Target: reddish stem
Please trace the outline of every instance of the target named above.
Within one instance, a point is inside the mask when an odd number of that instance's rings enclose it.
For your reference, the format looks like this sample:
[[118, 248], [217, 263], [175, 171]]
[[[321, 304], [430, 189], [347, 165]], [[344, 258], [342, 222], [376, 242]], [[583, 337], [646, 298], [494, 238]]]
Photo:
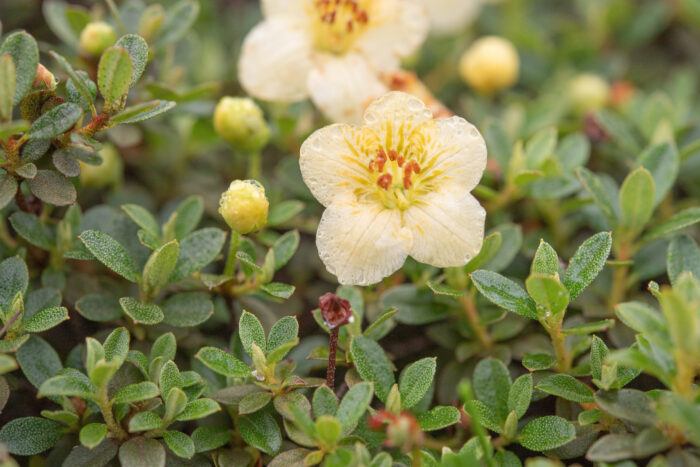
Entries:
[[331, 329], [330, 333], [329, 348], [329, 356], [327, 374], [327, 380], [326, 385], [334, 392], [335, 377], [336, 365], [336, 355], [339, 330], [339, 326]]

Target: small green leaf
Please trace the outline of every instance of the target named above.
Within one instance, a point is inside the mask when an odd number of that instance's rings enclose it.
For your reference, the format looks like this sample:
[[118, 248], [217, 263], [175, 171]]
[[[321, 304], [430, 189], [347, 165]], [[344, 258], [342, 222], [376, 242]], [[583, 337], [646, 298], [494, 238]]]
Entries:
[[527, 294], [523, 289], [514, 282], [495, 272], [484, 270], [477, 270], [470, 275], [472, 281], [478, 290], [493, 303], [509, 311], [531, 319], [537, 319], [537, 315], [535, 303]]
[[201, 292], [187, 292], [173, 295], [160, 304], [162, 310], [164, 314], [164, 322], [172, 326], [181, 327], [191, 327], [196, 326], [208, 320], [214, 314], [214, 306], [209, 295]]
[[45, 202], [57, 206], [63, 206], [72, 204], [75, 202], [77, 195], [74, 185], [66, 178], [62, 175], [54, 171], [48, 170], [38, 170], [36, 176], [32, 179], [26, 180], [26, 183], [32, 193]]
[[160, 115], [170, 110], [175, 107], [176, 103], [172, 101], [160, 100], [151, 101], [140, 103], [126, 108], [114, 116], [110, 119], [110, 123], [123, 125], [136, 123], [150, 119]]
[[91, 423], [82, 427], [79, 434], [80, 443], [87, 448], [91, 449], [99, 445], [107, 435], [108, 429], [107, 425], [100, 423]]
[[265, 284], [261, 286], [262, 290], [275, 297], [285, 299], [289, 298], [295, 291], [295, 286], [277, 282], [270, 282], [272, 283]]
[[654, 210], [654, 196], [655, 190], [654, 181], [650, 173], [645, 168], [641, 167], [627, 175], [623, 183], [620, 192], [620, 198], [621, 216], [617, 231], [624, 238], [619, 241], [633, 241], [644, 228], [649, 220], [650, 220]]
[[272, 248], [274, 252], [275, 265], [274, 269], [279, 270], [289, 261], [296, 251], [299, 245], [300, 237], [297, 230], [293, 230], [282, 235], [274, 244]]
[[545, 274], [551, 276], [558, 273], [559, 269], [559, 261], [557, 253], [548, 243], [540, 239], [540, 243], [536, 251], [535, 256], [531, 265], [531, 274]]
[[13, 100], [15, 93], [15, 86], [16, 82], [15, 67], [12, 57], [8, 54], [0, 54], [0, 121], [11, 121], [12, 117]]
[[243, 347], [248, 355], [253, 356], [252, 345], [254, 343], [265, 352], [267, 348], [264, 329], [256, 316], [244, 310], [239, 321], [239, 334]]
[[663, 237], [676, 231], [690, 226], [700, 222], [700, 207], [690, 207], [679, 212], [669, 219], [649, 231], [642, 239], [642, 243], [648, 243], [658, 238]]
[[654, 400], [648, 395], [642, 391], [631, 389], [622, 389], [615, 391], [599, 391], [595, 393], [595, 401], [600, 409], [616, 418], [635, 423], [639, 425], [652, 426], [658, 422], [657, 416], [653, 408], [655, 404]]
[[129, 350], [130, 332], [124, 327], [119, 327], [112, 331], [105, 340], [103, 345], [104, 349], [105, 359], [108, 361], [114, 361], [123, 362], [126, 358]]
[[[17, 191], [18, 186], [14, 176], [8, 174], [3, 175], [5, 176], [0, 176], [0, 209], [4, 208], [9, 202], [13, 200]], [[1, 134], [0, 139], [3, 139]]]
[[79, 397], [88, 400], [93, 399], [95, 388], [89, 382], [80, 380], [71, 376], [59, 374], [44, 381], [40, 386], [38, 394], [40, 397], [55, 396], [60, 396]]
[[562, 330], [563, 335], [582, 335], [582, 336], [605, 331], [615, 325], [615, 319], [606, 319], [598, 321], [586, 323], [579, 325], [570, 327]]
[[338, 409], [338, 399], [334, 392], [329, 389], [327, 385], [323, 385], [318, 387], [314, 393], [312, 401], [313, 411], [316, 416], [325, 415], [331, 415], [335, 416]]
[[12, 101], [12, 105], [17, 105], [32, 88], [32, 84], [35, 78], [39, 61], [39, 52], [37, 44], [35, 40], [31, 35], [24, 31], [20, 31], [8, 35], [0, 48], [0, 56], [7, 54], [11, 55], [15, 71], [13, 74], [16, 81], [12, 87], [14, 94]]
[[605, 131], [621, 148], [630, 153], [635, 154], [639, 153], [641, 149], [638, 139], [631, 127], [622, 117], [610, 110], [606, 109], [601, 109], [595, 113], [594, 117], [596, 121]]
[[232, 432], [229, 428], [217, 426], [200, 426], [194, 430], [191, 436], [194, 443], [196, 452], [204, 452], [213, 450], [226, 445], [232, 436]]
[[526, 281], [526, 287], [529, 294], [539, 306], [543, 307], [548, 312], [547, 316], [554, 315], [564, 312], [569, 302], [569, 294], [566, 288], [559, 282], [558, 277], [535, 273], [529, 276]]
[[395, 383], [395, 379], [393, 371], [393, 367], [380, 345], [373, 340], [363, 336], [357, 336], [353, 338], [351, 346], [351, 353], [356, 369], [363, 380], [373, 382], [376, 395], [381, 400], [385, 402], [391, 388]]
[[124, 247], [111, 237], [108, 234], [94, 230], [86, 230], [79, 237], [88, 250], [101, 262], [115, 272], [131, 282], [137, 282], [139, 278], [139, 273], [136, 264]]
[[154, 439], [145, 438], [141, 437], [137, 437], [129, 440], [122, 445], [119, 450], [119, 460], [122, 467], [141, 467], [145, 466], [154, 467], [165, 467], [166, 463], [166, 454], [165, 449], [161, 443]]
[[3, 443], [11, 454], [26, 456], [35, 455], [45, 451], [55, 445], [64, 436], [64, 426], [57, 422], [37, 417], [24, 417], [14, 419], [6, 423], [0, 430], [0, 442]]
[[176, 281], [191, 276], [194, 272], [198, 271], [216, 259], [224, 244], [226, 236], [222, 230], [215, 228], [205, 228], [191, 233], [185, 236], [179, 243], [180, 250], [179, 257], [176, 267], [171, 277], [171, 281]]
[[568, 290], [572, 301], [582, 293], [584, 289], [590, 285], [604, 267], [612, 246], [612, 236], [610, 232], [600, 232], [587, 239], [578, 249], [570, 261], [562, 282]]
[[614, 227], [618, 222], [618, 213], [617, 200], [612, 198], [604, 186], [601, 178], [592, 172], [581, 166], [576, 172], [584, 188], [593, 196], [593, 200], [600, 209], [610, 225]]
[[445, 295], [455, 297], [461, 297], [467, 295], [467, 291], [458, 290], [443, 284], [440, 284], [434, 281], [429, 280], [426, 284], [435, 294], [440, 295]]
[[296, 317], [292, 316], [287, 316], [276, 322], [271, 329], [268, 338], [267, 347], [268, 353], [285, 344], [292, 342], [296, 342], [298, 335], [299, 326]]
[[141, 76], [145, 69], [148, 59], [149, 50], [146, 41], [141, 37], [135, 34], [130, 34], [122, 36], [116, 43], [115, 46], [123, 48], [130, 56], [133, 68], [130, 84], [130, 87], [133, 87]]
[[100, 92], [105, 100], [107, 105], [111, 106], [120, 101], [128, 92], [134, 71], [134, 67], [130, 55], [124, 47], [112, 46], [104, 51], [99, 61], [97, 75], [97, 81]]
[[81, 118], [83, 111], [78, 105], [71, 103], [63, 103], [45, 112], [37, 119], [32, 124], [26, 135], [33, 139], [47, 139], [59, 136], [68, 130]]
[[407, 367], [401, 374], [399, 381], [399, 390], [401, 397], [401, 404], [403, 409], [408, 409], [420, 402], [427, 392], [432, 384], [436, 369], [436, 358], [424, 358], [413, 363]]
[[250, 376], [251, 372], [249, 367], [235, 357], [215, 347], [204, 347], [194, 356], [213, 371], [226, 376], [244, 378]]
[[62, 322], [69, 319], [68, 310], [64, 307], [50, 307], [42, 310], [33, 315], [30, 319], [22, 324], [22, 328], [25, 332], [38, 333], [52, 328], [58, 325]]
[[134, 324], [138, 323], [150, 325], [162, 322], [164, 318], [163, 312], [159, 306], [155, 304], [142, 302], [132, 297], [124, 297], [119, 299], [119, 302], [125, 314], [133, 320]]
[[337, 418], [329, 415], [322, 415], [317, 417], [315, 425], [319, 440], [327, 446], [335, 446], [342, 436], [343, 428]]
[[121, 209], [140, 227], [152, 235], [158, 238], [160, 237], [160, 228], [157, 221], [149, 211], [139, 205], [133, 204], [126, 204], [121, 206]]
[[238, 405], [238, 413], [243, 415], [255, 412], [265, 407], [272, 399], [272, 393], [265, 391], [257, 391], [259, 392], [254, 392], [243, 397]]
[[548, 369], [552, 367], [556, 364], [557, 360], [555, 356], [549, 354], [541, 353], [536, 354], [526, 354], [522, 361], [523, 366], [524, 366], [530, 371], [544, 370]]
[[179, 40], [192, 26], [198, 15], [200, 6], [198, 2], [191, 0], [181, 0], [170, 8], [168, 8], [163, 24], [160, 35], [156, 40], [154, 45], [159, 48]]
[[19, 293], [23, 296], [27, 290], [29, 279], [28, 270], [24, 261], [18, 256], [12, 256], [0, 262], [0, 310], [9, 310], [15, 297]]
[[456, 407], [448, 406], [435, 406], [432, 410], [417, 415], [418, 421], [422, 430], [427, 431], [433, 431], [442, 429], [457, 423], [460, 419], [460, 412]]
[[343, 428], [343, 432], [347, 434], [351, 433], [357, 425], [371, 403], [373, 394], [373, 387], [371, 383], [363, 382], [356, 384], [350, 388], [341, 401], [335, 414]]
[[89, 294], [82, 297], [76, 302], [75, 306], [78, 312], [85, 318], [91, 321], [104, 322], [108, 322], [120, 318], [123, 314], [121, 307], [118, 300], [114, 298], [96, 294]]
[[244, 441], [249, 445], [269, 455], [274, 455], [280, 450], [282, 443], [282, 436], [278, 425], [273, 416], [266, 411], [259, 411], [252, 414], [242, 416], [239, 420], [239, 427], [240, 433]]
[[144, 268], [143, 275], [145, 290], [149, 293], [154, 294], [163, 286], [167, 284], [175, 269], [178, 260], [179, 252], [179, 246], [177, 240], [172, 240], [156, 250], [151, 255]]
[[687, 271], [691, 272], [695, 278], [700, 278], [700, 249], [694, 240], [689, 235], [682, 235], [674, 238], [669, 245], [667, 253], [667, 273], [672, 284], [675, 284], [682, 272]]
[[154, 412], [146, 411], [148, 412], [140, 412], [135, 414], [129, 421], [128, 428], [130, 433], [141, 432], [151, 430], [161, 427], [162, 422], [161, 418]]
[[195, 445], [192, 439], [184, 433], [177, 431], [166, 431], [163, 435], [163, 439], [170, 450], [178, 456], [182, 458], [190, 459], [195, 453]]
[[474, 391], [478, 399], [494, 411], [498, 416], [500, 420], [504, 420], [508, 412], [508, 401], [511, 384], [510, 374], [505, 366], [501, 361], [494, 358], [487, 358], [480, 361], [475, 367], [473, 377], [473, 385]]
[[576, 432], [574, 426], [564, 418], [556, 416], [543, 416], [535, 419], [531, 421], [521, 430], [520, 434], [519, 443], [526, 448], [535, 451], [545, 451], [550, 449], [554, 449], [567, 443], [575, 438]]
[[154, 383], [147, 381], [129, 385], [120, 389], [112, 399], [112, 403], [129, 403], [136, 402], [156, 397], [161, 394], [158, 388]]
[[375, 321], [374, 321], [363, 331], [363, 335], [376, 341], [385, 335], [394, 325], [392, 319], [399, 311], [397, 308], [391, 307], [382, 311]]
[[286, 222], [303, 210], [305, 206], [303, 202], [296, 200], [287, 200], [273, 205], [270, 209], [268, 216], [268, 225], [273, 226], [278, 226]]
[[531, 401], [533, 386], [532, 374], [528, 373], [518, 377], [513, 383], [508, 394], [507, 411], [515, 411], [516, 417], [519, 419], [523, 417], [529, 407]]
[[673, 186], [678, 175], [680, 162], [678, 152], [674, 145], [666, 142], [657, 144], [646, 149], [639, 157], [638, 161], [640, 166], [648, 170], [653, 179], [654, 191], [654, 200], [653, 207], [657, 207]]
[[[37, 336], [33, 335], [26, 340], [17, 351], [16, 357], [22, 371], [27, 379], [34, 387], [39, 388], [43, 382], [52, 377], [62, 369], [61, 361], [57, 353], [49, 343]], [[0, 271], [3, 269], [0, 264]], [[0, 280], [0, 285], [4, 283]]]
[[539, 381], [536, 387], [542, 391], [574, 402], [583, 403], [593, 402], [593, 391], [588, 387], [570, 375], [556, 374], [547, 377]]
[[[53, 51], [48, 52], [54, 58], [70, 77], [70, 81], [85, 101], [91, 105], [95, 99], [95, 93], [91, 92], [88, 84], [73, 68], [70, 64], [64, 57]], [[89, 78], [87, 78], [89, 82]]]

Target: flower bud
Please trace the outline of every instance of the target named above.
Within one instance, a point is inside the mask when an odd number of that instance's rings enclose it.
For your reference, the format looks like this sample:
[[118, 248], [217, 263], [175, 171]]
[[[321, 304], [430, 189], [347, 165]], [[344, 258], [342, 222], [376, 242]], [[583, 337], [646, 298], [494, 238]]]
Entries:
[[47, 89], [53, 89], [57, 86], [57, 81], [54, 75], [46, 68], [42, 64], [38, 64], [35, 78], [32, 84], [32, 87], [35, 88], [39, 87], [43, 84]]
[[596, 74], [585, 73], [579, 75], [572, 80], [569, 86], [569, 98], [571, 105], [575, 112], [582, 114], [589, 113], [605, 106], [608, 101], [610, 93], [610, 87], [606, 81]]
[[331, 329], [350, 323], [353, 317], [350, 302], [332, 293], [327, 293], [319, 298], [319, 306], [324, 323]]
[[88, 23], [82, 31], [81, 30], [79, 45], [81, 52], [94, 57], [100, 56], [105, 50], [116, 42], [117, 36], [112, 26], [105, 22], [101, 21]]
[[254, 180], [235, 180], [230, 185], [227, 191], [222, 194], [219, 204], [219, 212], [231, 229], [240, 234], [246, 234], [252, 231], [259, 229], [265, 225], [267, 221], [269, 203], [266, 197], [264, 187]]
[[519, 57], [517, 51], [511, 42], [503, 38], [495, 36], [487, 36], [477, 40], [465, 51], [460, 60], [459, 71], [464, 82], [481, 94], [490, 94], [511, 87], [517, 80], [519, 72]]
[[251, 98], [223, 97], [216, 106], [213, 117], [214, 128], [219, 136], [230, 143], [233, 147], [241, 151], [252, 152], [261, 150], [267, 143], [270, 137], [270, 131], [261, 109]]
[[116, 148], [111, 144], [105, 143], [99, 153], [102, 158], [102, 163], [99, 165], [92, 165], [79, 161], [81, 169], [80, 178], [81, 184], [86, 187], [99, 188], [103, 188], [116, 185], [121, 182], [123, 174], [123, 162], [121, 157]]

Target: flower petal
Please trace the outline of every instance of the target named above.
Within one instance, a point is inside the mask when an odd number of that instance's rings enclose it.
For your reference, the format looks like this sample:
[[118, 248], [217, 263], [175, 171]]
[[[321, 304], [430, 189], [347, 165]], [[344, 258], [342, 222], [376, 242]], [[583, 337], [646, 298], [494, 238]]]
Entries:
[[264, 21], [253, 28], [244, 40], [239, 63], [239, 79], [246, 92], [255, 97], [266, 100], [288, 102], [302, 100], [308, 96], [307, 85], [307, 77], [312, 65], [312, 56], [311, 41], [309, 35], [299, 23], [281, 18], [272, 18]]
[[363, 156], [364, 152], [362, 147], [367, 145], [373, 134], [355, 127], [343, 124], [333, 124], [317, 130], [305, 140], [300, 149], [300, 168], [304, 181], [318, 201], [325, 206], [329, 206], [335, 198], [345, 193], [361, 192], [373, 186], [367, 166]]
[[483, 241], [486, 212], [476, 199], [464, 189], [452, 185], [426, 195], [422, 200], [405, 211], [404, 218], [406, 227], [412, 231], [412, 245], [408, 254], [418, 261], [438, 267], [452, 267], [464, 265], [480, 251]]
[[432, 112], [420, 99], [412, 95], [398, 91], [392, 91], [377, 99], [368, 106], [363, 116], [364, 124], [377, 134], [379, 138], [386, 139], [385, 146], [390, 149], [402, 138], [411, 138], [415, 129], [432, 120]]
[[426, 7], [430, 21], [430, 27], [431, 33], [438, 35], [446, 34], [444, 35], [459, 33], [475, 20], [478, 15], [484, 1], [482, 0], [419, 0]]
[[262, 0], [261, 5], [264, 18], [270, 18], [274, 16], [278, 16], [295, 17], [304, 20], [309, 17], [310, 0]]
[[455, 117], [436, 119], [436, 128], [426, 147], [424, 158], [420, 162], [424, 170], [423, 179], [434, 178], [433, 184], [437, 187], [448, 183], [455, 182], [470, 191], [478, 184], [486, 167], [487, 155], [487, 149], [484, 139], [475, 126], [460, 117]]
[[407, 57], [416, 51], [423, 42], [427, 34], [429, 24], [425, 9], [416, 2], [409, 0], [386, 0], [379, 2], [373, 2], [370, 15], [370, 23], [368, 29], [354, 44], [354, 48], [360, 50], [377, 70], [395, 70], [400, 68], [400, 58]]
[[314, 103], [331, 121], [357, 124], [361, 122], [364, 109], [371, 101], [387, 92], [387, 88], [382, 84], [363, 58], [356, 54], [351, 54], [341, 57], [325, 56], [320, 65], [309, 73], [308, 88]]
[[407, 256], [407, 247], [410, 243], [410, 232], [401, 228], [400, 211], [384, 209], [380, 204], [370, 203], [359, 203], [351, 197], [337, 199], [327, 208], [323, 215], [317, 231], [317, 246], [320, 256], [328, 271], [337, 276], [340, 284], [368, 285], [373, 284], [390, 275], [402, 266]]

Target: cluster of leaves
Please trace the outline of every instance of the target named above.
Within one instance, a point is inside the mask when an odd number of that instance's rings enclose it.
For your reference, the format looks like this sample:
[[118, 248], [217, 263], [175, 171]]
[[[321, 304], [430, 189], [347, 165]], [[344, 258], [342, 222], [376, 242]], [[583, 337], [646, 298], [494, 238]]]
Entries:
[[[471, 37], [431, 38], [412, 64], [434, 94], [477, 126], [486, 139], [491, 164], [475, 193], [487, 210], [488, 230], [481, 250], [466, 266], [441, 270], [409, 260], [401, 272], [372, 288], [338, 287], [335, 294], [351, 303], [352, 319], [337, 330], [337, 348], [320, 310], [309, 311], [334, 282], [317, 259], [313, 238], [321, 211], [301, 179], [296, 153], [305, 136], [324, 122], [308, 103], [265, 106], [273, 136], [263, 155], [261, 181], [271, 202], [267, 226], [245, 237], [227, 232], [216, 210], [219, 195], [250, 164], [215, 135], [211, 114], [221, 86], [235, 94], [236, 45], [259, 17], [257, 2], [175, 0], [162, 4], [132, 0], [96, 4], [91, 10], [59, 0], [46, 0], [42, 6], [45, 21], [57, 43], [41, 28], [5, 33], [0, 42], [0, 463], [43, 462], [47, 465], [382, 466], [400, 465], [557, 467], [569, 462], [615, 465], [690, 466], [700, 463], [700, 410], [697, 385], [700, 368], [700, 248], [696, 242], [700, 217], [700, 123], [697, 73], [679, 51], [669, 57], [669, 42], [697, 57], [698, 1], [617, 0], [608, 2], [507, 1], [486, 7], [473, 29], [480, 34], [501, 34], [516, 42], [523, 66], [518, 88], [492, 99], [465, 92], [453, 64]], [[592, 69], [611, 78], [634, 80], [635, 92], [612, 98], [605, 107], [580, 114], [568, 100], [568, 86], [574, 71]], [[114, 145], [129, 174], [122, 184], [89, 188], [79, 177], [84, 164], [100, 166], [106, 145]], [[108, 22], [119, 34], [98, 57], [81, 51], [81, 31], [96, 18]], [[338, 388], [329, 388], [324, 377], [331, 351], [336, 354]], [[33, 2], [3, 0], [20, 12]], [[50, 69], [59, 80], [34, 79]], [[1, 14], [6, 27], [15, 15]]]

